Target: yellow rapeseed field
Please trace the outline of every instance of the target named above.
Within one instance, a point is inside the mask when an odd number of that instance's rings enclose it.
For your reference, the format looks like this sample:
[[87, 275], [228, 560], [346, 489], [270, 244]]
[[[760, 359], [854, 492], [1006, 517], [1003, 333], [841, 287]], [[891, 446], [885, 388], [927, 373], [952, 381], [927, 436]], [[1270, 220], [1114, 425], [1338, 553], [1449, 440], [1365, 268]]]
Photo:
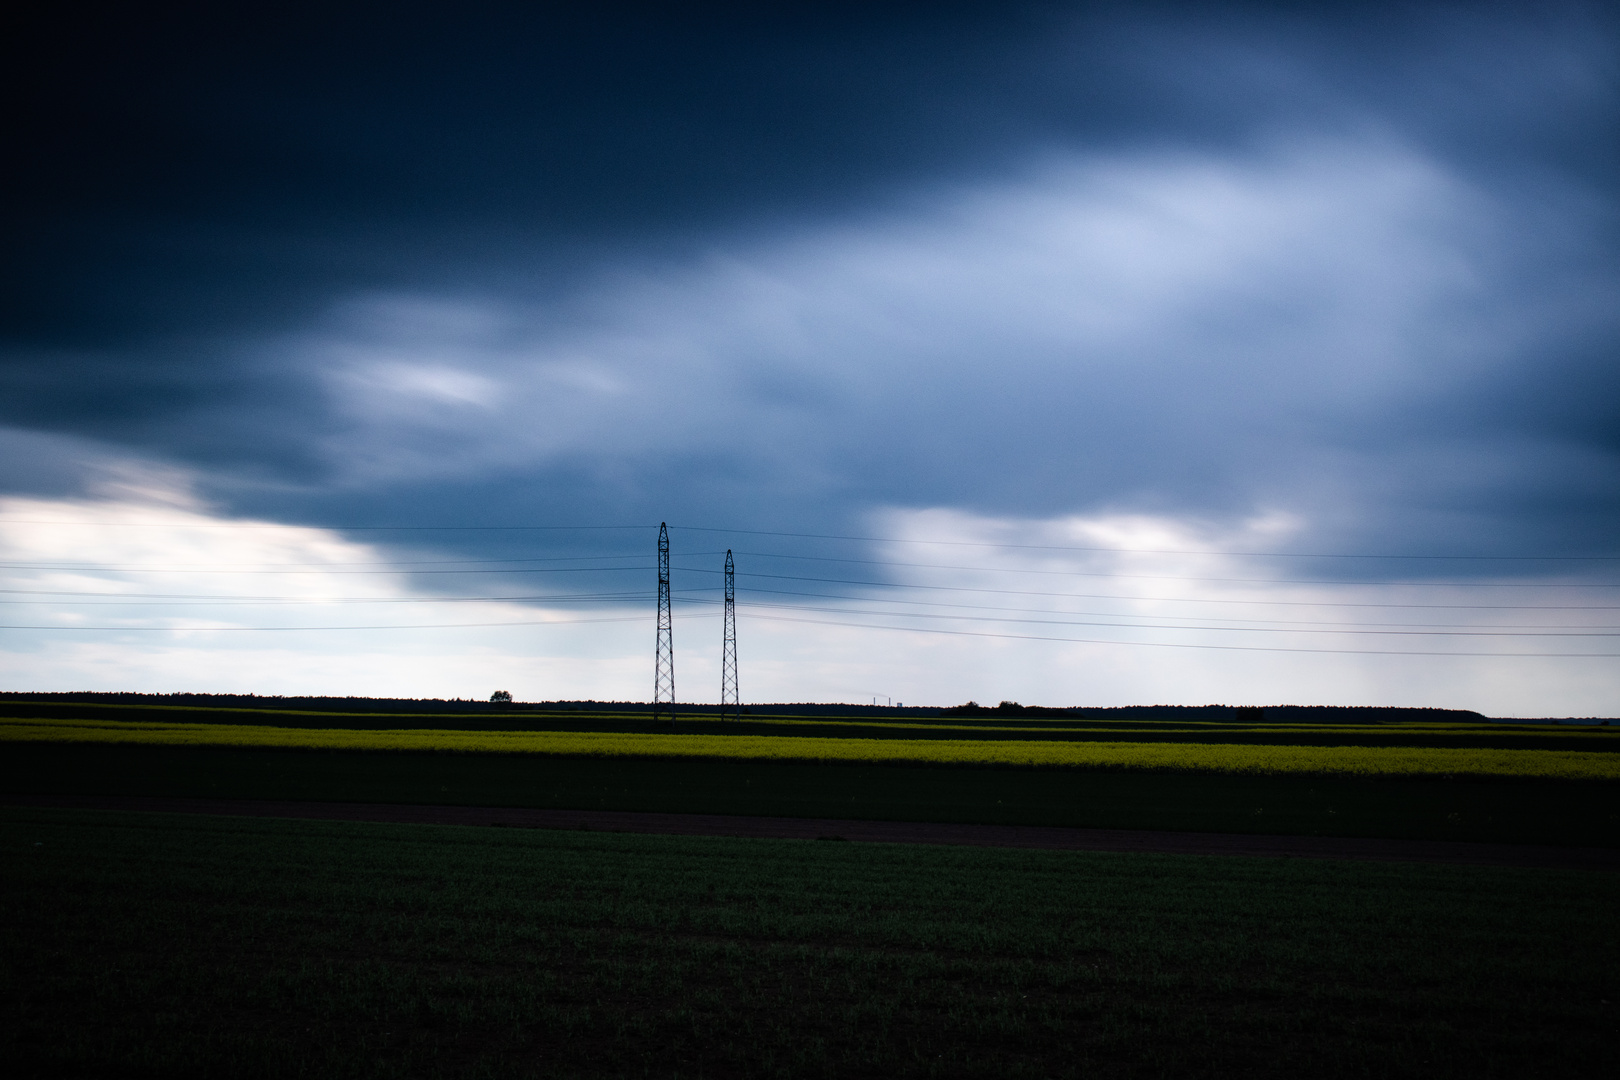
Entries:
[[1512, 776], [1620, 780], [1620, 754], [1571, 750], [1207, 744], [1192, 742], [1086, 742], [1025, 740], [820, 738], [785, 735], [727, 735], [671, 733], [519, 732], [418, 729], [366, 730], [103, 720], [0, 719], [0, 740], [399, 751], [480, 752], [652, 757], [661, 756], [761, 760], [1170, 769], [1222, 772]]

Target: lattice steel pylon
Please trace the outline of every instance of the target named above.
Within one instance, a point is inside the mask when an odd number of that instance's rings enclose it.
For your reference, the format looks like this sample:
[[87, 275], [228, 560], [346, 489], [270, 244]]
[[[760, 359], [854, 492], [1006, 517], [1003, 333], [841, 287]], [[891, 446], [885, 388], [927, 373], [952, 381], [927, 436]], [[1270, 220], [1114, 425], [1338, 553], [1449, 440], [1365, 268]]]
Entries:
[[655, 687], [653, 701], [653, 722], [665, 720], [673, 724], [675, 717], [675, 696], [670, 585], [668, 532], [666, 523], [661, 523], [658, 541], [658, 591], [657, 640], [655, 662]]
[[721, 674], [720, 719], [740, 719], [741, 712], [738, 685], [736, 646], [734, 569], [732, 551], [727, 549], [724, 567], [724, 619]]

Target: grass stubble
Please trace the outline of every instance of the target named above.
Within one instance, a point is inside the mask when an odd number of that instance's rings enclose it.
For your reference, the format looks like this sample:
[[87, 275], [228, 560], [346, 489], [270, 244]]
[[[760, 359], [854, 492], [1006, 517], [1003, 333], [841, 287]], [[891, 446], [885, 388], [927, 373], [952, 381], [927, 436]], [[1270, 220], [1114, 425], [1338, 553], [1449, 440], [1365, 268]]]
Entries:
[[1464, 867], [1051, 852], [248, 819], [8, 808], [0, 810], [0, 956], [7, 1015], [0, 1051], [18, 1076], [1033, 1076], [1611, 1076], [1620, 1067], [1614, 1005], [1620, 875]]

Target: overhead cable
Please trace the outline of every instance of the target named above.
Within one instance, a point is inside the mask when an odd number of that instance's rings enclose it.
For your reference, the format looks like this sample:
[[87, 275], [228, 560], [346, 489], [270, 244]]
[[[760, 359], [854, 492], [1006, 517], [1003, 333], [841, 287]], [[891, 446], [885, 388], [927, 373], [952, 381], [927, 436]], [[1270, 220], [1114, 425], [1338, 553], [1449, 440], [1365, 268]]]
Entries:
[[1403, 650], [1358, 650], [1226, 645], [1190, 643], [1126, 641], [1114, 639], [1094, 639], [955, 630], [921, 627], [902, 627], [756, 614], [752, 618], [771, 621], [939, 635], [1135, 647], [1192, 649], [1199, 650], [1348, 655], [1495, 657], [1552, 658], [1620, 658], [1620, 653], [1476, 652]]

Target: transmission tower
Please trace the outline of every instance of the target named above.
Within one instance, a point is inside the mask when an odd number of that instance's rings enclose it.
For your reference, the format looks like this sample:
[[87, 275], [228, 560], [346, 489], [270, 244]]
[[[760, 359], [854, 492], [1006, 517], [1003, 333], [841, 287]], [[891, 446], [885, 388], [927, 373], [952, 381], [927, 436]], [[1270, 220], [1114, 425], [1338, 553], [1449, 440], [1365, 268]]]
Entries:
[[673, 724], [675, 717], [675, 699], [669, 561], [669, 546], [667, 524], [661, 523], [658, 541], [658, 589], [657, 640], [655, 662], [655, 688], [653, 702], [653, 721], [667, 720]]
[[738, 685], [736, 646], [734, 571], [732, 551], [727, 549], [724, 567], [724, 615], [720, 707], [720, 716], [722, 720], [727, 718], [740, 719], [740, 699]]

